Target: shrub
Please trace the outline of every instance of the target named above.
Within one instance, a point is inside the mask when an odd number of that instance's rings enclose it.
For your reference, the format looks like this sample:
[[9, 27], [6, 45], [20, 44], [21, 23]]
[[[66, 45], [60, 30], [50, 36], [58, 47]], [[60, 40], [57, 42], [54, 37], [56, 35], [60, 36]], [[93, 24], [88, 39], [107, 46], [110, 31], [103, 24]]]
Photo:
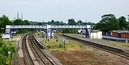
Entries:
[[47, 45], [47, 48], [50, 49], [52, 47], [49, 45]]
[[84, 47], [81, 45], [80, 45], [79, 44], [80, 48]]
[[61, 44], [60, 43], [59, 48], [62, 48], [64, 46]]
[[2, 38], [2, 34], [0, 32], [0, 38]]
[[56, 42], [58, 42], [58, 39], [56, 39]]

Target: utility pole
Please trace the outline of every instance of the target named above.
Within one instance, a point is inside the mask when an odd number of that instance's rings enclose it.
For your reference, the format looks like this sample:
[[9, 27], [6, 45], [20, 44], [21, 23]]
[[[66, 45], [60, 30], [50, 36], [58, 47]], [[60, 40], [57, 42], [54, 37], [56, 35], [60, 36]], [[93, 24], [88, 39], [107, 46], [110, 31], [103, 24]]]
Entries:
[[65, 39], [64, 41], [64, 51], [65, 49]]

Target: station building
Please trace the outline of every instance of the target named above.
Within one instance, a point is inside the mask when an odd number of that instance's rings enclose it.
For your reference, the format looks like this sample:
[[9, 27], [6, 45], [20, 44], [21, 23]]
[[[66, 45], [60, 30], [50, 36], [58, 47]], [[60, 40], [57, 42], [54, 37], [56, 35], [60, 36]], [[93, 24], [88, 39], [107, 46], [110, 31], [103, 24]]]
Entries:
[[112, 31], [111, 36], [111, 37], [124, 38], [129, 39], [129, 31], [123, 31], [120, 30], [116, 31]]

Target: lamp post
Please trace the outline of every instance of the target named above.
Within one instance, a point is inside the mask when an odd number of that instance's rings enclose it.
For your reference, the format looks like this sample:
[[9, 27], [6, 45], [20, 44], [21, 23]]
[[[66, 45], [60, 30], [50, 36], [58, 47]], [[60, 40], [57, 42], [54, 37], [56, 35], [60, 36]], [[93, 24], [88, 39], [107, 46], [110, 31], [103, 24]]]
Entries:
[[64, 51], [66, 46], [65, 45], [65, 39], [64, 42]]
[[11, 58], [11, 53], [12, 52], [8, 51], [8, 58]]

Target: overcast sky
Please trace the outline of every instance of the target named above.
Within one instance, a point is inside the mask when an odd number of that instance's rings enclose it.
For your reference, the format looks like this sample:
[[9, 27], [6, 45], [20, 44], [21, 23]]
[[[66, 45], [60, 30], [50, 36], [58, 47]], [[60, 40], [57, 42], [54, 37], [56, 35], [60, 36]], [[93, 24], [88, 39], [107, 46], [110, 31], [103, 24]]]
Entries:
[[114, 14], [117, 18], [121, 16], [125, 16], [127, 19], [127, 15], [129, 15], [129, 0], [0, 0], [0, 16], [2, 16], [4, 14], [8, 16], [11, 20], [15, 18], [17, 14], [18, 11], [20, 16], [21, 12], [23, 15], [23, 19], [25, 19], [33, 21], [51, 21], [52, 19], [55, 20], [66, 22], [68, 22], [68, 19], [72, 18], [76, 20], [76, 21], [78, 20], [87, 21], [85, 20], [92, 22], [97, 22], [101, 20], [101, 16], [105, 14], [110, 14], [108, 13]]

